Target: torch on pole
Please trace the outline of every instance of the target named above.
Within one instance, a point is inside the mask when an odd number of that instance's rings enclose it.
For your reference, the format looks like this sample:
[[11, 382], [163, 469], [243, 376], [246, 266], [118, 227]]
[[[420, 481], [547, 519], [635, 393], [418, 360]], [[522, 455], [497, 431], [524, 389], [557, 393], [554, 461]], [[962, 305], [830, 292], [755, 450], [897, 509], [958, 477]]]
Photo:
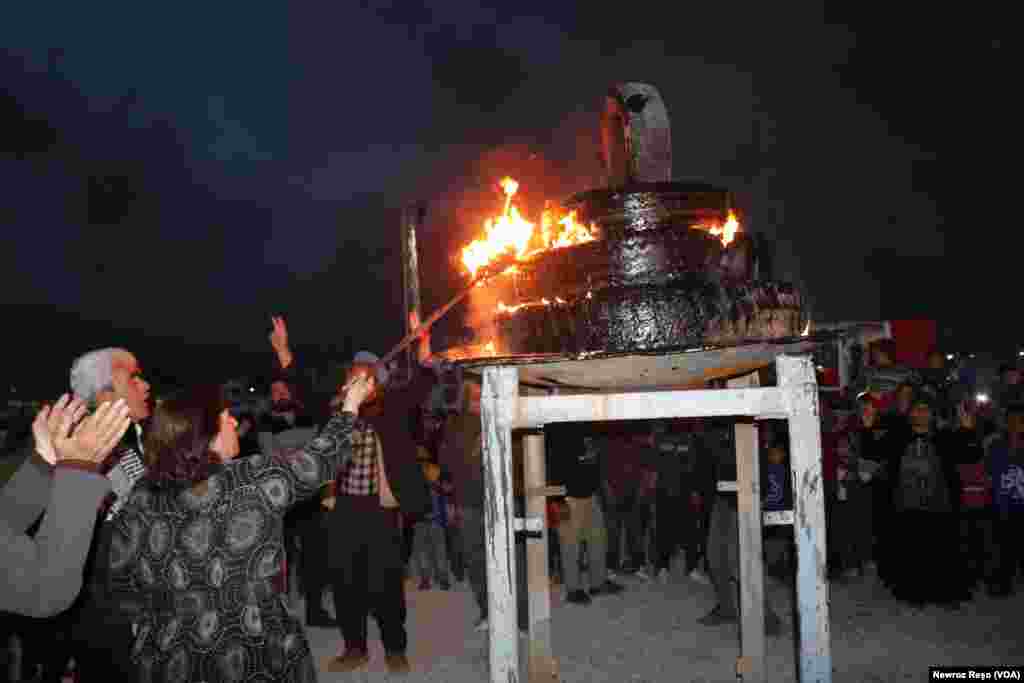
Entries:
[[[511, 265], [505, 266], [506, 259], [504, 259], [497, 268], [493, 265], [484, 273], [473, 279], [471, 283], [440, 308], [435, 311], [415, 329], [411, 331], [383, 357], [375, 364], [378, 368], [385, 366], [414, 341], [428, 330], [454, 306], [468, 296], [475, 287], [496, 276], [507, 272]], [[511, 256], [506, 260], [510, 262], [515, 260]]]
[[411, 331], [383, 357], [377, 362], [377, 366], [385, 366], [395, 357], [404, 350], [414, 341], [428, 330], [453, 307], [469, 295], [473, 288], [487, 279], [487, 277], [478, 277], [468, 287], [461, 291], [444, 305], [435, 311], [415, 329]]

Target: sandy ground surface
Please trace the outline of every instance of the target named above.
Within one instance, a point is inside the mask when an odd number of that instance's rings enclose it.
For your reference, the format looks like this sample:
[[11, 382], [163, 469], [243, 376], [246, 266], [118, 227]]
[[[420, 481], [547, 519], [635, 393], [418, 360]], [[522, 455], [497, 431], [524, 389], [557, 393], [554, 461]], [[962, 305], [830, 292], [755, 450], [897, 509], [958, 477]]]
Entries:
[[[695, 621], [715, 605], [712, 588], [675, 576], [668, 585], [624, 578], [625, 594], [598, 598], [588, 607], [563, 603], [561, 590], [552, 589], [553, 642], [563, 683], [735, 682], [735, 663], [740, 651], [737, 626], [702, 627]], [[931, 606], [918, 613], [895, 602], [873, 576], [830, 585], [831, 632], [835, 682], [925, 681], [929, 665], [1024, 665], [1024, 595], [997, 601], [981, 595], [955, 613]], [[408, 582], [410, 656], [413, 672], [403, 680], [455, 683], [488, 681], [488, 634], [473, 631], [476, 608], [465, 583], [450, 592], [417, 590]], [[784, 636], [768, 639], [768, 681], [797, 681], [792, 589], [770, 578], [767, 583], [770, 602], [784, 621]], [[371, 662], [365, 670], [350, 674], [326, 673], [326, 661], [341, 648], [337, 629], [308, 629], [308, 635], [320, 667], [320, 681], [357, 681], [363, 683], [397, 680], [387, 674], [378, 633], [371, 619]]]

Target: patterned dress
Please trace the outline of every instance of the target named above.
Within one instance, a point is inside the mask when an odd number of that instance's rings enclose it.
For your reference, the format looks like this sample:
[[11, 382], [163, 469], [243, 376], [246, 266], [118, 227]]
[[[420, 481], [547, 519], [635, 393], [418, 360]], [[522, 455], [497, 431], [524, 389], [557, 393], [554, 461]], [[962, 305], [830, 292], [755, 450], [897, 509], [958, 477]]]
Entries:
[[290, 507], [317, 494], [322, 485], [332, 480], [340, 464], [350, 456], [354, 415], [347, 413], [333, 417], [318, 436], [290, 457], [257, 455], [227, 463], [207, 480], [207, 487], [173, 491], [159, 490], [140, 484], [116, 520], [110, 555], [110, 589], [123, 608], [137, 614], [137, 635], [131, 652], [142, 682], [303, 682], [316, 680], [315, 666], [301, 624], [289, 612], [271, 581], [280, 570], [283, 557], [283, 517]]

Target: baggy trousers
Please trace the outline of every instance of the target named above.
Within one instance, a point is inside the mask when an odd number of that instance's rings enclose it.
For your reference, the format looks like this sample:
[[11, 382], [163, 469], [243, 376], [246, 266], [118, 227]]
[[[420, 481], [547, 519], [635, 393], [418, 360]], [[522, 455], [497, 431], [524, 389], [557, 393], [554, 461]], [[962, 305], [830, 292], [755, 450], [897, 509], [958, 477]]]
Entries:
[[562, 521], [558, 529], [562, 558], [563, 580], [566, 591], [582, 590], [582, 580], [579, 565], [579, 545], [586, 541], [588, 557], [588, 585], [592, 589], [603, 585], [607, 578], [606, 564], [607, 554], [607, 536], [602, 512], [596, 496], [585, 498], [566, 498], [570, 511], [569, 519]]
[[[472, 589], [482, 619], [488, 619], [489, 609], [487, 586], [487, 570], [484, 510], [480, 508], [468, 507], [463, 510], [463, 523], [462, 532], [465, 568], [468, 580]], [[528, 612], [529, 598], [526, 563], [526, 542], [517, 535], [515, 545], [516, 556], [517, 592], [517, 618], [519, 629], [525, 631], [528, 627]]]
[[[710, 525], [707, 554], [711, 576], [719, 606], [722, 614], [739, 617], [738, 593], [740, 581], [738, 515], [735, 496], [717, 494], [714, 498]], [[767, 619], [775, 615], [768, 603], [766, 590], [764, 611]]]
[[402, 538], [398, 510], [382, 508], [376, 496], [342, 496], [337, 496], [332, 518], [329, 556], [333, 577], [333, 596], [337, 618], [346, 649], [367, 650], [368, 615], [372, 614], [378, 623], [385, 651], [389, 654], [404, 653], [407, 647], [406, 608], [403, 577]]

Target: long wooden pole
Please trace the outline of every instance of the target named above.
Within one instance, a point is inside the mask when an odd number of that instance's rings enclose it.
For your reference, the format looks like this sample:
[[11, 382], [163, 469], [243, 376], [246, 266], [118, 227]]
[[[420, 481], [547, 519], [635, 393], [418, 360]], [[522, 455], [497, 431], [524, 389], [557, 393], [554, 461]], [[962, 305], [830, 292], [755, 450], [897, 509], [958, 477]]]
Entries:
[[[426, 206], [420, 202], [406, 206], [403, 210], [401, 221], [401, 239], [403, 278], [403, 298], [405, 319], [404, 324], [407, 333], [411, 332], [409, 314], [414, 312], [418, 319], [421, 313], [420, 286], [418, 263], [418, 251], [417, 240], [418, 230], [422, 227], [426, 212]], [[412, 377], [412, 369], [415, 359], [410, 356], [407, 360], [407, 369]]]

